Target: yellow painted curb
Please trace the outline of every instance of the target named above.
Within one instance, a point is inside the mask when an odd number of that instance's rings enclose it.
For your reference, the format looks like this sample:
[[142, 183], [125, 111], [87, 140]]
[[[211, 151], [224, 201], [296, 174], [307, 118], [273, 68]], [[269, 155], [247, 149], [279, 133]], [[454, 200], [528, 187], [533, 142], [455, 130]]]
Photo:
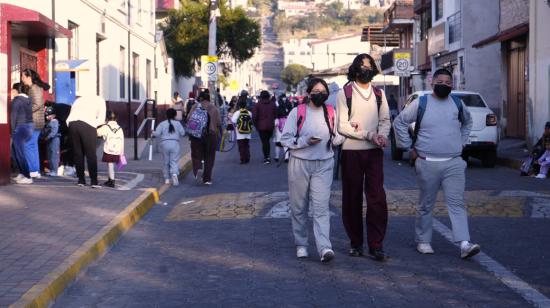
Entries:
[[[164, 185], [158, 189], [152, 188], [148, 188], [136, 199], [120, 213], [107, 225], [101, 229], [98, 233], [88, 240], [71, 255], [67, 258], [53, 271], [48, 274], [39, 282], [32, 287], [16, 302], [9, 306], [10, 308], [33, 307], [46, 307], [59, 296], [72, 281], [76, 279], [80, 272], [90, 264], [105, 254], [107, 250], [122, 234], [126, 232], [146, 214], [159, 200], [159, 196], [167, 190], [171, 185]], [[191, 169], [191, 157], [189, 153], [180, 160], [179, 165], [182, 175]]]

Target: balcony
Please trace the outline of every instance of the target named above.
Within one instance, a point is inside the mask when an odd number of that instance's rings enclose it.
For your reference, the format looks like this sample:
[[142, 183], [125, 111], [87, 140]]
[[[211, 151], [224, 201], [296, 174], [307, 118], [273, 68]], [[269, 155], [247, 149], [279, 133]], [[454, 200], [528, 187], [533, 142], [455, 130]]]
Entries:
[[384, 13], [384, 25], [383, 32], [391, 32], [403, 30], [405, 28], [409, 28], [413, 26], [414, 20], [413, 19], [415, 15], [413, 9], [413, 0], [396, 0]]
[[395, 72], [394, 66], [395, 66], [396, 59], [402, 58], [404, 54], [408, 54], [408, 59], [410, 60], [413, 51], [409, 48], [397, 48], [385, 53], [381, 56], [381, 61], [380, 66], [381, 68], [384, 73], [389, 74], [394, 74]]
[[417, 69], [420, 70], [424, 70], [428, 69], [428, 71], [431, 67], [431, 63], [430, 58], [428, 54], [428, 40], [423, 40], [419, 42], [417, 42], [415, 47], [416, 53]]
[[413, 8], [415, 14], [419, 14], [425, 11], [430, 8], [431, 8], [431, 0], [414, 0]]
[[383, 25], [371, 25], [363, 28], [362, 33], [361, 41], [363, 42], [367, 41], [374, 45], [392, 47], [399, 47], [400, 43], [400, 37], [398, 33], [389, 33], [387, 34], [383, 32]]

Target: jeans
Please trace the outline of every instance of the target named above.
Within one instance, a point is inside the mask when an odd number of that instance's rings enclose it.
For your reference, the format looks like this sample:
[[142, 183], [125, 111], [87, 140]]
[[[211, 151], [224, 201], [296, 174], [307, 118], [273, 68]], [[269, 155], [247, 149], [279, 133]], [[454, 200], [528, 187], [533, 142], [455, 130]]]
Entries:
[[34, 125], [35, 124], [30, 123], [17, 126], [12, 136], [13, 142], [12, 146], [14, 154], [15, 160], [17, 164], [19, 171], [24, 177], [30, 178], [29, 166], [26, 155], [26, 144], [32, 137]]
[[40, 161], [39, 154], [38, 141], [40, 134], [40, 130], [35, 129], [32, 131], [32, 135], [25, 145], [25, 155], [27, 159], [28, 166], [29, 172], [40, 172]]
[[55, 137], [49, 140], [48, 141], [48, 159], [50, 172], [57, 173], [57, 170], [59, 166], [59, 161], [60, 141], [60, 137]]
[[270, 140], [273, 134], [273, 130], [259, 130], [259, 133], [262, 144], [262, 149], [264, 157], [264, 159], [269, 159], [270, 157]]

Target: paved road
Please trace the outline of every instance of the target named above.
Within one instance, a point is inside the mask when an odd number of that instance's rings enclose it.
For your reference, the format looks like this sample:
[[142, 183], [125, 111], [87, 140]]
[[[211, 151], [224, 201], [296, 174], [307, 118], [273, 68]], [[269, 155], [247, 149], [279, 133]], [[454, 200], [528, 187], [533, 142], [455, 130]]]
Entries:
[[[280, 73], [284, 67], [283, 48], [276, 43], [276, 33], [273, 32], [272, 23], [272, 16], [262, 18], [262, 33], [263, 43], [260, 51], [263, 58], [263, 83], [267, 85], [271, 91], [284, 91], [286, 87], [280, 79]], [[279, 85], [279, 89], [273, 89], [272, 86], [275, 83]]]
[[[286, 166], [262, 166], [259, 139], [252, 142], [253, 160], [250, 165], [239, 165], [237, 151], [218, 155], [215, 168], [214, 183], [211, 187], [195, 184], [189, 176], [178, 189], [172, 189], [163, 196], [164, 205], [156, 206], [102, 259], [88, 269], [57, 303], [55, 307], [307, 307], [449, 307], [530, 307], [525, 298], [543, 300], [550, 296], [550, 268], [547, 261], [550, 255], [550, 225], [547, 218], [531, 218], [533, 203], [539, 199], [548, 200], [548, 182], [518, 176], [516, 171], [504, 168], [483, 169], [474, 163], [468, 170], [468, 187], [473, 215], [470, 221], [472, 237], [482, 245], [484, 256], [467, 262], [458, 258], [458, 249], [443, 236], [450, 222], [441, 215], [433, 244], [436, 254], [432, 256], [422, 256], [415, 252], [413, 240], [414, 218], [406, 208], [416, 194], [413, 169], [386, 159], [385, 172], [388, 200], [397, 207], [390, 218], [386, 249], [391, 255], [390, 261], [382, 265], [367, 258], [353, 258], [346, 256], [348, 241], [341, 223], [339, 197], [340, 182], [335, 182], [331, 210], [333, 214], [331, 235], [336, 255], [334, 262], [326, 265], [319, 262], [311, 248], [311, 259], [300, 261], [296, 260], [288, 215], [287, 200]], [[488, 208], [476, 213], [478, 201]], [[522, 287], [528, 291], [537, 290], [541, 293], [517, 292]], [[508, 208], [510, 204], [519, 207], [519, 213]], [[498, 280], [507, 278], [512, 288]], [[537, 192], [529, 194], [521, 190]]]

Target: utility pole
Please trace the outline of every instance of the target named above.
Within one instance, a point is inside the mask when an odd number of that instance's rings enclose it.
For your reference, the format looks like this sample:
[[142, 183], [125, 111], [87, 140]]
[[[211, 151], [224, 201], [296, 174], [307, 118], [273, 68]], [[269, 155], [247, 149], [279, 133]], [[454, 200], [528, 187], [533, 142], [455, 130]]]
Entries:
[[[208, 52], [208, 56], [217, 56], [217, 46], [216, 42], [217, 30], [217, 19], [220, 15], [217, 0], [211, 0], [210, 5], [209, 31]], [[208, 79], [208, 87], [210, 94], [210, 101], [215, 104], [217, 96], [216, 93], [216, 81]], [[205, 65], [207, 63], [201, 63], [201, 65]]]

